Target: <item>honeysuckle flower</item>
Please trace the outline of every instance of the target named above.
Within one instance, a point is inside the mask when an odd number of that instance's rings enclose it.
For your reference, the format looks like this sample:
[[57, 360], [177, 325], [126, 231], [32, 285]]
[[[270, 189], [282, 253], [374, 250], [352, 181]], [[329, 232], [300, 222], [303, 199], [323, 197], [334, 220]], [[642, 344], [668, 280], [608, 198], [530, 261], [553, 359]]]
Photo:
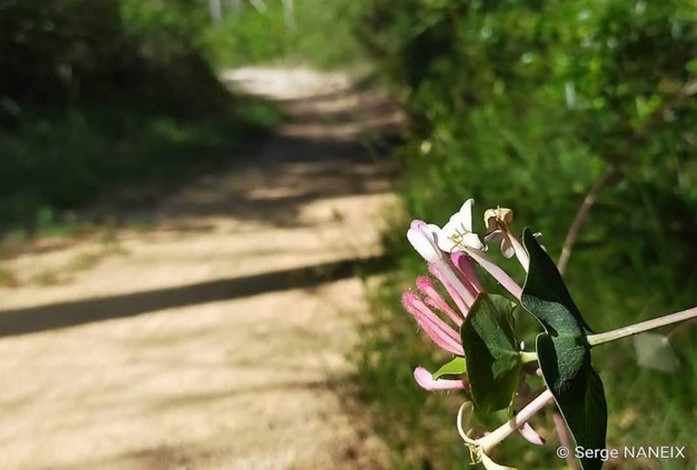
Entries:
[[491, 242], [500, 240], [500, 249], [504, 257], [510, 258], [515, 255], [527, 273], [529, 262], [529, 258], [520, 240], [511, 233], [510, 226], [513, 220], [513, 211], [508, 208], [497, 207], [496, 209], [489, 209], [484, 212], [484, 221], [486, 225], [486, 234], [484, 238], [485, 242]]
[[[412, 315], [419, 326], [438, 347], [456, 356], [465, 357], [459, 331], [478, 295], [484, 291], [473, 265], [473, 261], [480, 265], [515, 297], [520, 299], [522, 288], [501, 268], [487, 257], [485, 252], [487, 248], [473, 230], [472, 219], [473, 200], [469, 198], [443, 228], [418, 220], [412, 222], [407, 233], [408, 240], [427, 263], [431, 277], [421, 276], [417, 278], [414, 289], [404, 293], [402, 299], [403, 306]], [[514, 418], [493, 432], [476, 439], [465, 433], [461, 420], [463, 409], [459, 413], [458, 430], [469, 448], [472, 461], [483, 464], [488, 470], [512, 470], [494, 462], [487, 453], [510, 434], [516, 431], [533, 444], [541, 445], [544, 441], [527, 421], [534, 413], [552, 399], [548, 390], [528, 403], [530, 390], [522, 379], [514, 406], [521, 410]], [[510, 233], [509, 226], [512, 221], [512, 210], [499, 208], [485, 213], [485, 221], [488, 231], [485, 240], [490, 241], [500, 239], [502, 252], [506, 257], [512, 257], [514, 253], [527, 271], [528, 266], [527, 255], [519, 240]], [[434, 377], [432, 372], [422, 367], [417, 367], [412, 374], [418, 385], [427, 391], [456, 390], [470, 389], [467, 377], [449, 378]], [[440, 293], [444, 290], [449, 295], [447, 300]]]
[[[406, 291], [402, 297], [402, 305], [413, 316], [417, 323], [430, 339], [440, 348], [457, 356], [464, 357], [464, 350], [460, 341], [459, 327], [463, 322], [479, 292], [482, 292], [482, 286], [476, 275], [469, 259], [466, 254], [458, 253], [448, 256], [439, 257], [437, 263], [428, 263], [429, 271], [440, 283], [450, 296], [455, 306], [454, 307], [442, 297], [435, 282], [430, 278], [423, 276], [417, 278], [415, 290]], [[464, 389], [469, 388], [466, 380], [434, 379], [432, 373], [419, 366], [414, 372], [414, 378], [421, 387], [427, 390]]]
[[473, 231], [472, 216], [472, 208], [474, 204], [474, 200], [470, 198], [465, 202], [457, 213], [453, 215], [445, 226], [441, 229], [436, 225], [417, 220], [413, 221], [407, 235], [409, 240], [417, 251], [429, 262], [439, 263], [443, 258], [443, 252], [450, 253], [462, 252], [468, 255], [487, 271], [516, 298], [520, 298], [521, 288], [508, 274], [489, 259], [485, 252], [487, 248], [481, 241], [478, 234]]
[[417, 323], [432, 341], [440, 348], [453, 354], [460, 356], [464, 356], [464, 351], [459, 340], [459, 335], [451, 326], [446, 323], [437, 315], [426, 304], [415, 292], [407, 291], [402, 295], [402, 303], [405, 309], [413, 316]]
[[[441, 295], [433, 279], [423, 276], [416, 280], [416, 291], [406, 291], [402, 297], [402, 305], [414, 318], [419, 326], [438, 347], [457, 356], [464, 357], [464, 351], [460, 341], [459, 329], [476, 299], [483, 288], [472, 263], [473, 259], [494, 277], [516, 297], [520, 297], [522, 288], [484, 254], [486, 247], [472, 229], [472, 211], [473, 199], [468, 199], [442, 230], [436, 225], [419, 220], [413, 220], [407, 232], [407, 238], [415, 250], [428, 262], [428, 271], [449, 295], [451, 302], [446, 301]], [[432, 374], [424, 368], [417, 368], [414, 372], [415, 381], [426, 390], [458, 389], [467, 388], [467, 382], [459, 380], [434, 379]]]
[[[420, 276], [416, 281], [416, 289], [405, 292], [402, 297], [402, 304], [429, 338], [440, 348], [457, 356], [464, 357], [464, 351], [460, 341], [459, 329], [467, 315], [478, 294], [484, 290], [476, 274], [470, 258], [466, 253], [445, 253], [439, 248], [440, 228], [415, 219], [411, 224], [407, 234], [408, 240], [416, 250], [428, 263], [428, 270], [432, 277]], [[414, 378], [421, 387], [427, 390], [461, 389], [468, 388], [468, 383], [464, 380], [434, 379], [432, 373], [420, 366], [414, 372]], [[435, 279], [449, 295], [451, 302], [443, 299]]]
[[464, 389], [468, 389], [470, 384], [464, 379], [459, 380], [447, 379], [433, 379], [433, 374], [423, 367], [418, 367], [414, 370], [413, 375], [415, 380], [420, 387], [428, 391]]
[[[464, 283], [459, 280], [474, 273], [473, 269], [467, 268], [467, 273], [456, 273], [449, 255], [443, 252], [439, 247], [439, 240], [441, 237], [441, 232], [438, 226], [418, 220], [413, 220], [407, 233], [407, 239], [418, 253], [429, 263], [429, 271], [442, 283], [463, 313], [468, 308], [459, 303], [460, 299], [466, 299], [472, 295], [467, 291], [467, 287], [470, 283]], [[477, 285], [482, 286], [477, 279]]]
[[469, 449], [472, 463], [482, 463], [487, 470], [516, 470], [511, 467], [502, 466], [494, 461], [487, 455], [493, 448], [515, 431], [519, 431], [525, 435], [534, 432], [527, 424], [529, 419], [554, 399], [552, 392], [546, 389], [521, 410], [512, 418], [495, 430], [478, 438], [471, 437], [471, 433], [464, 430], [468, 428], [473, 409], [472, 402], [465, 402], [459, 409], [457, 417], [457, 428], [460, 435]]
[[[490, 260], [485, 253], [487, 247], [473, 230], [472, 219], [473, 200], [469, 198], [443, 228], [421, 221], [413, 221], [407, 233], [408, 240], [427, 262], [431, 278], [423, 276], [416, 279], [416, 289], [404, 293], [402, 300], [404, 306], [431, 340], [439, 347], [457, 357], [442, 367], [435, 375], [423, 367], [417, 367], [413, 373], [415, 381], [426, 390], [468, 389], [473, 380], [473, 395], [484, 411], [488, 411], [486, 399], [480, 403], [478, 395], [500, 387], [504, 400], [495, 407], [520, 411], [492, 432], [484, 433], [467, 429], [473, 405], [470, 401], [463, 404], [458, 412], [457, 430], [469, 450], [472, 463], [481, 463], [489, 470], [516, 470], [494, 462], [490, 456], [491, 450], [510, 435], [517, 432], [533, 444], [541, 445], [545, 442], [528, 421], [548, 404], [556, 401], [549, 387], [536, 395], [525, 382], [525, 374], [543, 376], [539, 360], [548, 358], [525, 350], [522, 342], [519, 350], [509, 342], [515, 337], [511, 320], [502, 315], [510, 315], [512, 306], [504, 300], [493, 307], [482, 303], [471, 322], [466, 321], [472, 307], [483, 290], [473, 266], [473, 260], [486, 270], [515, 297], [520, 300], [522, 289], [506, 272]], [[670, 324], [697, 318], [697, 306], [683, 311], [602, 333], [591, 334], [586, 330], [574, 337], [575, 343], [558, 347], [560, 361], [548, 367], [559, 372], [576, 356], [562, 356], [578, 346], [580, 340], [588, 348]], [[575, 408], [567, 409], [565, 400], [559, 398], [559, 411], [573, 416], [565, 421], [556, 413], [554, 419], [561, 442], [568, 446], [571, 439], [564, 440], [566, 423], [578, 442], [594, 445], [603, 444], [597, 441], [604, 436], [606, 414], [604, 398], [600, 406], [594, 395], [593, 407], [580, 412]], [[484, 218], [486, 228], [485, 242], [499, 241], [503, 257], [511, 258], [515, 255], [525, 270], [529, 269], [530, 257], [520, 241], [509, 231], [514, 215], [510, 209], [498, 207], [485, 211]], [[534, 262], [539, 262], [545, 279], [552, 284], [552, 291], [558, 297], [569, 297], [550, 262], [538, 258], [540, 251], [537, 243], [528, 243]], [[555, 306], [555, 302], [567, 309], [564, 301], [557, 302], [552, 296], [547, 303], [548, 292], [536, 297], [535, 288], [530, 288], [530, 298], [553, 305], [538, 309], [532, 303], [524, 305], [538, 320], [548, 315], [573, 315]], [[484, 356], [476, 357], [481, 343], [490, 354], [496, 347], [515, 357], [511, 368], [496, 361], [485, 364], [486, 369], [475, 370], [490, 358]], [[588, 434], [587, 429], [576, 425], [580, 416], [587, 420], [595, 415], [602, 419], [602, 436]], [[496, 375], [501, 370], [514, 372], [513, 376], [505, 375], [505, 382], [479, 381], [483, 370], [483, 374]], [[566, 383], [579, 382], [574, 370], [562, 377]], [[587, 374], [591, 363], [585, 355], [585, 369], [580, 372]], [[546, 323], [541, 320], [547, 336], [554, 335]], [[505, 344], [499, 339], [501, 331], [507, 335]], [[577, 391], [570, 389], [564, 397], [572, 397]], [[449, 299], [443, 299], [442, 290], [448, 291]], [[470, 331], [477, 328], [482, 329], [473, 336]], [[471, 356], [464, 360], [465, 348]], [[555, 394], [567, 392], [557, 387]], [[465, 324], [461, 337], [458, 329]], [[463, 378], [469, 367], [470, 377]], [[602, 394], [602, 385], [595, 384]], [[493, 295], [480, 300], [491, 300]], [[575, 317], [576, 323], [585, 323]], [[530, 284], [537, 288], [538, 281]], [[463, 338], [471, 342], [462, 343]]]
[[445, 259], [443, 252], [439, 247], [438, 241], [440, 232], [440, 228], [433, 224], [429, 224], [420, 220], [413, 220], [407, 232], [407, 239], [417, 252], [429, 263], [438, 263]]
[[511, 258], [515, 252], [513, 245], [507, 235], [508, 227], [513, 222], [513, 211], [508, 208], [497, 207], [496, 209], [487, 209], [484, 214], [484, 220], [486, 227], [485, 241], [492, 241], [501, 240], [501, 251], [504, 257]]
[[446, 252], [451, 252], [459, 250], [465, 250], [468, 248], [478, 250], [485, 251], [486, 247], [477, 234], [473, 232], [472, 208], [475, 200], [471, 198], [466, 200], [458, 212], [453, 215], [441, 230], [442, 236], [438, 239], [438, 244], [441, 249]]

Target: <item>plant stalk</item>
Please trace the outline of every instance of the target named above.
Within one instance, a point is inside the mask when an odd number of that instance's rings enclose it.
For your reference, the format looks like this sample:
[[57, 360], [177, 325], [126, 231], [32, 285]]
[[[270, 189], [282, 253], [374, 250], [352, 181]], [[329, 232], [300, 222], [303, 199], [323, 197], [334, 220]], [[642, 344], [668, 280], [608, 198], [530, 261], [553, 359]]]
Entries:
[[520, 352], [520, 357], [521, 361], [525, 364], [533, 362], [538, 361], [538, 356], [537, 352], [523, 351]]
[[553, 399], [552, 393], [548, 388], [521, 410], [517, 415], [512, 418], [495, 430], [478, 440], [478, 442], [484, 452], [487, 452], [514, 432], [519, 428]]
[[643, 332], [694, 318], [697, 318], [697, 306], [689, 309], [631, 325], [602, 333], [590, 335], [587, 338], [590, 347], [617, 340]]

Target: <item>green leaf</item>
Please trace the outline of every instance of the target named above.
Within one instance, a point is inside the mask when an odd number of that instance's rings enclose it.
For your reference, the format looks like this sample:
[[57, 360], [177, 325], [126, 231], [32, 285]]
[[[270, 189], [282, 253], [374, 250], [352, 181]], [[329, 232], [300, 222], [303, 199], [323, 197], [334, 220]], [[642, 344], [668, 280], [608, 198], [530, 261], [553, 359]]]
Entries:
[[464, 357], [460, 357], [458, 356], [453, 359], [439, 368], [433, 375], [433, 379], [435, 380], [445, 376], [458, 376], [458, 377], [467, 373], [466, 362]]
[[[538, 335], [536, 344], [540, 364], [545, 382], [552, 392], [566, 422], [576, 441], [576, 445], [588, 449], [605, 449], [607, 421], [607, 408], [602, 381], [591, 365], [590, 349], [571, 336], [553, 337], [545, 333]], [[602, 461], [598, 458], [582, 458], [581, 462], [583, 469], [601, 469]]]
[[566, 333], [576, 335], [583, 334], [583, 330], [594, 332], [587, 324], [572, 299], [565, 284], [554, 263], [548, 255], [539, 244], [528, 228], [523, 231], [524, 244], [530, 258], [530, 266], [521, 299], [523, 306], [533, 314], [548, 332]]
[[[591, 365], [591, 351], [586, 336], [590, 328], [582, 317], [552, 260], [542, 248], [529, 230], [525, 229], [523, 233], [523, 241], [530, 257], [529, 271], [521, 298], [521, 303], [541, 324], [546, 332], [538, 335], [536, 342], [539, 363], [545, 382], [554, 396], [563, 417], [578, 446], [588, 449], [604, 449], [607, 429], [607, 408], [602, 381]], [[583, 469], [588, 470], [600, 469], [603, 463], [601, 458], [580, 458]]]
[[491, 294], [479, 294], [461, 328], [461, 335], [472, 398], [477, 409], [484, 412], [489, 412], [507, 408], [512, 401], [517, 388], [522, 363], [514, 330], [514, 310], [518, 307], [504, 297]]

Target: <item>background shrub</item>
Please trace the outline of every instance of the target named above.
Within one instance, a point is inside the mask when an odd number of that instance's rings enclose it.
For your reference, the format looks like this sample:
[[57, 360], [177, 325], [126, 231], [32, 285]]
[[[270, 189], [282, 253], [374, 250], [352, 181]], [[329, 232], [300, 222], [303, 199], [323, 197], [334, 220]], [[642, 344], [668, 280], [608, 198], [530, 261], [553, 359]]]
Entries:
[[363, 1], [337, 0], [295, 0], [292, 21], [285, 15], [281, 0], [268, 0], [262, 3], [267, 7], [260, 12], [247, 2], [242, 2], [242, 7], [238, 13], [227, 10], [223, 22], [208, 29], [205, 38], [205, 44], [214, 63], [227, 67], [263, 63], [306, 64], [324, 69], [350, 66], [362, 61], [364, 57], [363, 51], [354, 36], [354, 28], [364, 5]]

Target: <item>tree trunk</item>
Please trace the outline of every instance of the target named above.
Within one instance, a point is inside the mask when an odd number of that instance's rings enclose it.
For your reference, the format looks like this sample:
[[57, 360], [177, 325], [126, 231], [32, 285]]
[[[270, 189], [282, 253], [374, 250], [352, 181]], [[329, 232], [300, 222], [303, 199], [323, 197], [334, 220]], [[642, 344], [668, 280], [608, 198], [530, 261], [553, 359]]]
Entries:
[[209, 7], [211, 16], [213, 23], [217, 24], [221, 23], [223, 18], [222, 5], [221, 0], [209, 0]]

